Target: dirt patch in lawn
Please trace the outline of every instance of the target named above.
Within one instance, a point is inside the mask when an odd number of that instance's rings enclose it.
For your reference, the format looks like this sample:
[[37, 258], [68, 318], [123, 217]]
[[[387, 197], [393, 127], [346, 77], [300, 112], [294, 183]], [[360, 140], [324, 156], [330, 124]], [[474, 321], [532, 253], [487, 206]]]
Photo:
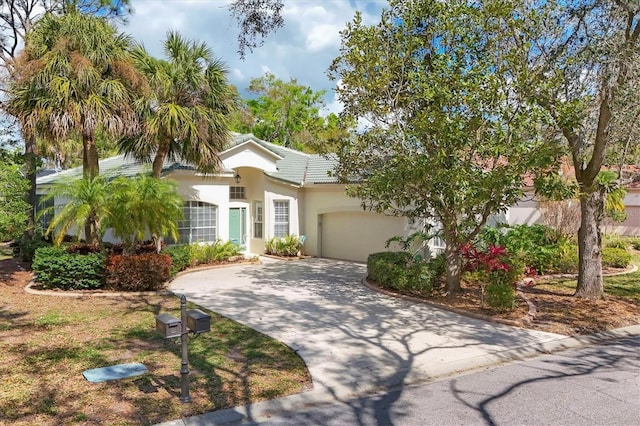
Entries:
[[[290, 348], [251, 329], [212, 313], [212, 330], [189, 342], [189, 360], [192, 371], [190, 388], [192, 403], [180, 404], [180, 345], [173, 340], [163, 339], [155, 333], [154, 315], [165, 312], [179, 317], [179, 299], [170, 295], [128, 295], [116, 297], [85, 297], [73, 298], [27, 294], [23, 288], [32, 278], [30, 272], [20, 268], [14, 259], [0, 260], [0, 375], [2, 382], [0, 389], [0, 425], [120, 424], [153, 424], [182, 417], [300, 392], [311, 387], [309, 374], [303, 362]], [[141, 362], [150, 372], [138, 377], [101, 383], [88, 383], [81, 374], [88, 369], [130, 362]]]
[[[604, 300], [591, 301], [574, 298], [575, 285], [555, 282], [540, 282], [533, 286], [523, 288], [516, 300], [516, 306], [512, 311], [504, 312], [481, 305], [481, 288], [476, 285], [469, 285], [463, 282], [461, 294], [449, 295], [441, 291], [435, 291], [430, 295], [410, 294], [405, 296], [460, 313], [483, 319], [495, 321], [526, 328], [561, 334], [569, 336], [589, 334], [614, 329], [631, 325], [640, 324], [640, 299], [616, 296], [608, 294]], [[532, 312], [531, 303], [535, 308], [535, 315], [531, 316]], [[640, 279], [637, 284], [640, 295]], [[395, 291], [385, 288], [388, 293]], [[526, 297], [530, 303], [525, 302]]]

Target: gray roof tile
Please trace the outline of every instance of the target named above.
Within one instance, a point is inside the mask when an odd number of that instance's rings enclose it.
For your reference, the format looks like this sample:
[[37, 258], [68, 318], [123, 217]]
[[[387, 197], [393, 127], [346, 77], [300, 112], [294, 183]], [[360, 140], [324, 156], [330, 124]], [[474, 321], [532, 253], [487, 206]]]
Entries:
[[[277, 172], [265, 172], [265, 174], [276, 179], [299, 185], [321, 183], [334, 183], [338, 181], [334, 178], [329, 176], [328, 172], [333, 169], [336, 162], [335, 157], [326, 157], [315, 154], [311, 155], [262, 140], [251, 134], [241, 134], [233, 133], [227, 149], [237, 146], [250, 140], [281, 157], [276, 163]], [[120, 155], [99, 161], [100, 173], [106, 176], [133, 176], [143, 173], [150, 173], [151, 169], [150, 164], [137, 161], [131, 157]], [[61, 178], [73, 178], [82, 176], [82, 166], [41, 177], [36, 180], [39, 185], [52, 183]], [[196, 170], [192, 165], [178, 161], [172, 161], [166, 160], [163, 169], [163, 173], [169, 172], [173, 170]]]

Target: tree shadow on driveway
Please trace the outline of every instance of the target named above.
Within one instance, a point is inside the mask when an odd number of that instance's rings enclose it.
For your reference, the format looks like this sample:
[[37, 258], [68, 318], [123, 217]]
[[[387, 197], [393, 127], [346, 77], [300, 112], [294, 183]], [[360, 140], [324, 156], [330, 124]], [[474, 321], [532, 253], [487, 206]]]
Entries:
[[310, 259], [297, 262], [275, 262], [266, 264], [201, 271], [180, 277], [171, 285], [174, 292], [186, 295], [189, 300], [280, 340], [298, 352], [307, 364], [316, 388], [323, 388], [334, 395], [335, 400], [345, 400], [372, 390], [435, 377], [474, 367], [478, 362], [486, 364], [485, 356], [508, 350], [518, 352], [519, 348], [555, 339], [555, 335], [489, 323], [461, 316], [426, 305], [395, 298], [374, 292], [360, 283], [366, 271], [364, 265], [323, 259]]

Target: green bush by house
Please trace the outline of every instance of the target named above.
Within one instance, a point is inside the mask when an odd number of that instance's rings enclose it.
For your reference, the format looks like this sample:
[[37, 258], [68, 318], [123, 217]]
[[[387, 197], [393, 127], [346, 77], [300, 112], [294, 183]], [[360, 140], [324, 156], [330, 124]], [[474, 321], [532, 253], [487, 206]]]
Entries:
[[302, 248], [303, 242], [301, 238], [295, 235], [287, 235], [284, 237], [275, 237], [269, 240], [265, 244], [265, 250], [266, 254], [287, 257], [293, 257], [298, 255]]
[[170, 274], [173, 278], [173, 276], [189, 267], [191, 263], [190, 256], [190, 250], [189, 245], [177, 245], [173, 246], [167, 247], [162, 252], [166, 254], [171, 257], [171, 263]]
[[407, 252], [382, 252], [369, 255], [367, 262], [367, 267], [368, 277], [372, 280], [380, 284], [403, 292], [418, 293], [430, 293], [434, 285], [442, 276], [444, 272], [443, 263], [440, 256], [426, 262], [422, 261], [416, 262], [411, 254]]
[[67, 253], [66, 249], [53, 247], [43, 247], [36, 250], [32, 266], [36, 282], [46, 289], [55, 288], [66, 290], [81, 290], [101, 288], [104, 284], [104, 264], [105, 256], [99, 253], [91, 253], [84, 255]]

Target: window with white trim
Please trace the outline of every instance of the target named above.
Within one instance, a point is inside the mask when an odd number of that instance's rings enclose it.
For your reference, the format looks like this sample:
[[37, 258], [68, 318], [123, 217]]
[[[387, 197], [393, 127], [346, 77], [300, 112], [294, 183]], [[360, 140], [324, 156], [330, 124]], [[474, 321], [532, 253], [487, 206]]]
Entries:
[[289, 234], [289, 200], [274, 200], [274, 237], [283, 237]]
[[254, 238], [259, 239], [263, 238], [263, 201], [254, 201]]
[[217, 231], [218, 211], [218, 206], [213, 204], [199, 201], [187, 201], [183, 208], [183, 219], [178, 221], [179, 243], [187, 244], [199, 242], [215, 242], [218, 237]]
[[230, 200], [243, 200], [246, 198], [245, 193], [245, 187], [239, 186], [231, 186], [230, 189]]

